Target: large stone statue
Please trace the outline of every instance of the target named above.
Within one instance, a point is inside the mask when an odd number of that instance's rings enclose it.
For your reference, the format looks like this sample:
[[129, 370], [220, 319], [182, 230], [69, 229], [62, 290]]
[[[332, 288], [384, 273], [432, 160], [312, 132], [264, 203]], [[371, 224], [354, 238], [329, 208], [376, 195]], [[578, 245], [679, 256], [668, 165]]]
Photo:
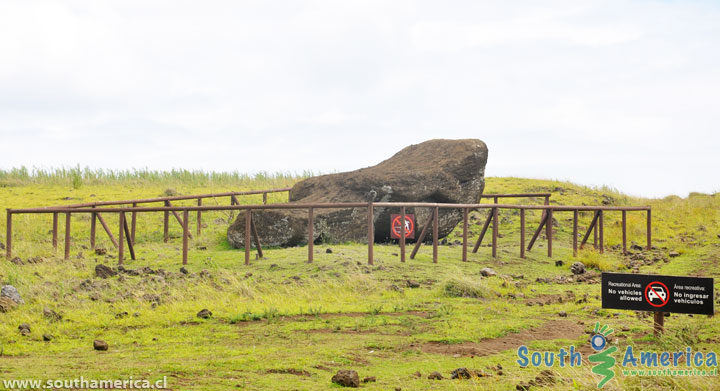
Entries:
[[[299, 182], [290, 190], [290, 201], [300, 203], [357, 202], [419, 202], [442, 203], [477, 203], [484, 188], [484, 173], [488, 152], [485, 143], [477, 139], [451, 140], [437, 139], [409, 146], [377, 165], [349, 172], [317, 176]], [[307, 243], [308, 210], [278, 210], [253, 211], [253, 218], [262, 246], [293, 246]], [[340, 209], [314, 209], [314, 241], [335, 242], [367, 242], [367, 207]], [[374, 207], [375, 242], [385, 242], [390, 240], [390, 215], [400, 213], [400, 208], [386, 208]], [[443, 237], [449, 234], [462, 219], [462, 210], [439, 209], [439, 236]], [[229, 228], [227, 235], [229, 242], [236, 248], [244, 247], [245, 216], [243, 210]], [[429, 208], [407, 208], [406, 214], [415, 214], [417, 223], [416, 232], [420, 232], [432, 212]]]

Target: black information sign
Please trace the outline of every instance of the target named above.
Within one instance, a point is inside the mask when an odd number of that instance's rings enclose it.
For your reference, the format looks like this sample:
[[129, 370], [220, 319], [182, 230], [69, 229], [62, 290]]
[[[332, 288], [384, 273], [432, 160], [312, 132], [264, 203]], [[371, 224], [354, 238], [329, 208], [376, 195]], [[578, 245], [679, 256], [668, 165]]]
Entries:
[[702, 314], [714, 315], [714, 282], [712, 278], [669, 276], [613, 273], [602, 273], [602, 308], [622, 309], [644, 311]]

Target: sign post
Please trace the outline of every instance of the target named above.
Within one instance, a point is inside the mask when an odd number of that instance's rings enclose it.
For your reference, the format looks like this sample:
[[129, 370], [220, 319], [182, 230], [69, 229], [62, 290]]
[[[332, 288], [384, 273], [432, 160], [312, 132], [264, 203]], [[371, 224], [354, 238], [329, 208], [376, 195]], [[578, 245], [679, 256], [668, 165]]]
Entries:
[[604, 273], [602, 275], [602, 308], [622, 309], [654, 312], [654, 329], [656, 337], [664, 331], [664, 312], [714, 315], [714, 278], [613, 273]]
[[[391, 214], [391, 229], [390, 231], [392, 239], [401, 239], [401, 231], [403, 231], [403, 227], [401, 223], [402, 215], [398, 214]], [[415, 218], [414, 214], [405, 214], [405, 222], [404, 227], [405, 239], [415, 239]]]

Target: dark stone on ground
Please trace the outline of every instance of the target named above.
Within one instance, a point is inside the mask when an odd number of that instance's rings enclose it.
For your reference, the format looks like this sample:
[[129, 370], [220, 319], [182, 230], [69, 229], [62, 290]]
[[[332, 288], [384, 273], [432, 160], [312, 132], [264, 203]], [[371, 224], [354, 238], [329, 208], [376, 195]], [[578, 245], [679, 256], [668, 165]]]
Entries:
[[5, 297], [11, 300], [17, 304], [24, 304], [24, 301], [15, 287], [11, 285], [4, 285], [0, 290], [0, 297]]
[[107, 278], [115, 276], [117, 273], [109, 267], [103, 264], [97, 264], [95, 268], [95, 273], [97, 277], [102, 278]]
[[358, 374], [355, 370], [339, 370], [331, 379], [332, 383], [334, 383], [344, 387], [348, 387], [357, 388], [360, 384], [360, 380]]
[[115, 315], [115, 319], [122, 319], [128, 316], [130, 314], [126, 311], [125, 311], [118, 313]]
[[53, 338], [53, 336], [49, 334], [43, 334], [43, 341], [46, 341], [47, 342], [52, 340]]
[[332, 248], [327, 248], [326, 251], [327, 254], [332, 254], [333, 252]]
[[557, 314], [561, 317], [567, 317], [567, 313], [564, 311], [562, 311]]
[[428, 375], [428, 379], [433, 380], [443, 380], [444, 378], [441, 373], [440, 373], [436, 371], [434, 372], [433, 372]]
[[676, 251], [670, 251], [668, 254], [668, 256], [672, 258], [677, 257], [681, 254], [680, 253]]
[[376, 382], [376, 377], [372, 376], [373, 377], [367, 377], [362, 380], [363, 384], [364, 383]]
[[421, 378], [422, 376], [421, 372], [417, 371], [412, 375], [417, 378]]
[[25, 323], [18, 325], [18, 329], [21, 335], [28, 335], [32, 332], [31, 331], [29, 324]]
[[15, 257], [11, 259], [11, 261], [12, 263], [18, 265], [24, 265], [24, 262], [19, 257]]
[[95, 251], [95, 254], [100, 256], [105, 255], [107, 254], [107, 250], [104, 248], [97, 248], [93, 251]]
[[184, 266], [179, 269], [181, 273], [185, 275], [189, 274], [188, 268], [187, 270]]
[[576, 262], [572, 264], [570, 269], [573, 274], [577, 275], [585, 273], [586, 269], [584, 264], [581, 262]]
[[[474, 139], [460, 140], [432, 140], [405, 148], [390, 158], [375, 166], [349, 172], [312, 177], [295, 184], [290, 192], [290, 202], [305, 203], [332, 202], [427, 202], [450, 203], [477, 203], [485, 185], [484, 174], [488, 150], [482, 141]], [[293, 246], [307, 243], [307, 210], [266, 210], [253, 212], [254, 221], [264, 246]], [[348, 209], [315, 209], [313, 240], [333, 243], [350, 241], [361, 242], [367, 241], [367, 215], [365, 207]], [[376, 243], [390, 241], [390, 215], [398, 211], [387, 208], [375, 207], [373, 217]], [[439, 215], [439, 238], [447, 236], [463, 218], [461, 210], [441, 209]], [[245, 211], [239, 213], [235, 221], [228, 229], [227, 236], [230, 243], [237, 248], [244, 248]], [[431, 212], [428, 208], [408, 208], [407, 213], [416, 215], [416, 233], [422, 230]]]
[[560, 267], [564, 265], [564, 261], [562, 260], [558, 260], [556, 261], [555, 262], [555, 266]]
[[199, 318], [206, 319], [212, 317], [212, 312], [207, 309], [202, 309], [202, 310], [198, 312], [196, 316]]
[[419, 282], [412, 280], [406, 280], [406, 286], [409, 288], [418, 288], [421, 286]]
[[451, 373], [451, 379], [470, 379], [472, 376], [471, 372], [466, 368], [460, 368], [453, 370]]
[[108, 343], [102, 340], [94, 340], [93, 345], [94, 349], [100, 351], [107, 351], [109, 347]]

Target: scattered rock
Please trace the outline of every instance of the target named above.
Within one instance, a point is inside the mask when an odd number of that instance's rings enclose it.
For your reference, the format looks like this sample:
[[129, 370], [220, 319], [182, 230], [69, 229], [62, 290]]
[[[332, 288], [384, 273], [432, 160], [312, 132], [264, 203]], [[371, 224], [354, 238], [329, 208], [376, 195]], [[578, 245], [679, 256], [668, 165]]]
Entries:
[[24, 265], [24, 262], [19, 257], [15, 257], [11, 259], [11, 261], [12, 263], [18, 265]]
[[451, 372], [451, 379], [471, 379], [472, 375], [470, 371], [466, 368], [457, 368]]
[[350, 387], [355, 388], [359, 387], [360, 383], [358, 374], [355, 370], [339, 370], [331, 379], [332, 383], [334, 383], [344, 387]]
[[498, 274], [492, 269], [487, 267], [480, 270], [480, 274], [485, 277], [495, 276]]
[[93, 345], [94, 349], [98, 351], [107, 351], [109, 347], [108, 343], [102, 340], [94, 340]]
[[187, 270], [184, 266], [179, 269], [179, 270], [182, 274], [186, 275], [189, 274], [188, 268]]
[[106, 255], [107, 253], [107, 249], [103, 248], [97, 248], [94, 250], [96, 255], [101, 256]]
[[681, 254], [680, 253], [676, 251], [670, 251], [668, 254], [668, 256], [672, 258], [677, 257]]
[[419, 282], [412, 280], [406, 280], [406, 282], [405, 283], [408, 288], [418, 288], [421, 286]]
[[332, 254], [333, 252], [332, 248], [327, 248], [326, 251], [327, 254]]
[[585, 265], [581, 262], [576, 262], [572, 264], [570, 269], [573, 274], [577, 275], [584, 274], [586, 270], [586, 269]]
[[11, 285], [4, 285], [0, 290], [0, 297], [5, 297], [11, 300], [17, 304], [24, 304], [24, 301], [15, 287]]
[[558, 267], [560, 267], [564, 265], [564, 261], [562, 260], [556, 260], [555, 262], [555, 266]]
[[202, 309], [202, 310], [198, 312], [196, 316], [199, 318], [206, 319], [212, 317], [212, 312], [207, 309]]
[[21, 335], [25, 336], [30, 334], [31, 332], [31, 330], [29, 324], [25, 323], [18, 325], [18, 329]]
[[367, 377], [362, 380], [363, 384], [364, 383], [376, 382], [376, 377], [372, 376], [373, 377]]
[[421, 378], [422, 376], [421, 372], [417, 371], [412, 375], [417, 378]]
[[43, 334], [42, 339], [43, 337], [43, 341], [47, 342], [52, 340], [53, 338], [53, 336], [49, 334]]
[[561, 317], [567, 317], [567, 313], [566, 311], [562, 311], [558, 313], [558, 316]]
[[59, 314], [53, 310], [47, 307], [44, 307], [43, 312], [43, 317], [51, 321], [58, 321], [62, 319], [62, 315]]
[[3, 313], [11, 311], [16, 305], [14, 301], [7, 297], [0, 297], [0, 313]]
[[109, 267], [103, 264], [97, 264], [95, 267], [95, 273], [97, 277], [105, 279], [108, 278], [115, 276], [117, 273]]
[[115, 319], [122, 319], [128, 316], [130, 314], [126, 311], [118, 313], [115, 315]]
[[440, 372], [434, 371], [428, 375], [428, 379], [433, 380], [443, 380], [444, 378]]

